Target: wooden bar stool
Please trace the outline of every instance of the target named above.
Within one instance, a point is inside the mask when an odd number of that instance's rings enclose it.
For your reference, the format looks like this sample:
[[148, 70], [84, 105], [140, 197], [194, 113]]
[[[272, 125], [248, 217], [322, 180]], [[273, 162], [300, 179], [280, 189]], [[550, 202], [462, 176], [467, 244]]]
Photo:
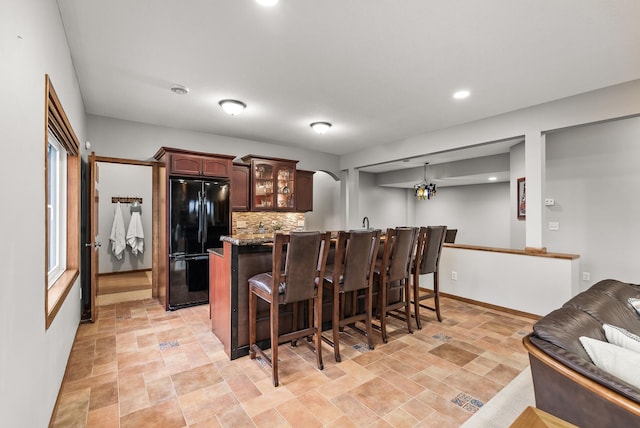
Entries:
[[[341, 329], [348, 325], [360, 333], [364, 334], [367, 338], [369, 348], [374, 349], [372, 334], [372, 312], [373, 308], [372, 289], [373, 275], [380, 239], [381, 230], [368, 231], [340, 231], [337, 238], [333, 265], [328, 265], [325, 272], [324, 285], [333, 290], [332, 326], [333, 340], [323, 337], [326, 342], [333, 346], [335, 361], [340, 363], [340, 341], [339, 334]], [[351, 305], [349, 316], [345, 317], [345, 293], [351, 293]], [[364, 311], [358, 312], [357, 304], [360, 290], [364, 291]], [[357, 321], [362, 321], [366, 324], [364, 331], [354, 326]]]
[[[413, 300], [414, 310], [417, 328], [421, 330], [420, 307], [435, 311], [438, 321], [442, 322], [439, 303], [439, 267], [440, 257], [445, 236], [447, 230], [446, 226], [431, 226], [420, 228], [417, 239], [416, 252], [412, 267], [413, 287]], [[420, 295], [420, 275], [431, 274], [433, 274], [433, 290], [429, 293]], [[434, 306], [432, 307], [420, 303], [422, 300], [434, 298]]]
[[[314, 344], [304, 341], [316, 354], [318, 369], [323, 370], [321, 347], [322, 305], [322, 286], [320, 282], [323, 277], [330, 244], [330, 233], [310, 232], [292, 232], [288, 235], [276, 234], [273, 249], [272, 271], [256, 275], [249, 279], [249, 338], [250, 358], [255, 359], [257, 353], [267, 362], [272, 369], [273, 386], [278, 386], [278, 345], [290, 341], [294, 343], [301, 337], [311, 338], [315, 335]], [[271, 356], [270, 359], [256, 343], [257, 298], [261, 298], [270, 304]], [[279, 317], [280, 306], [293, 302], [294, 310], [292, 332], [280, 334]], [[297, 328], [297, 302], [307, 302], [308, 314], [306, 325], [302, 329]]]
[[[382, 260], [377, 264], [374, 275], [374, 286], [377, 286], [378, 298], [378, 313], [380, 317], [380, 326], [383, 342], [388, 343], [386, 325], [387, 314], [402, 319], [406, 318], [407, 326], [409, 333], [414, 333], [411, 326], [410, 299], [409, 290], [410, 268], [418, 228], [401, 227], [393, 229], [387, 229]], [[399, 299], [393, 302], [388, 302], [391, 291], [398, 291]], [[404, 318], [399, 317], [393, 311], [404, 309]]]

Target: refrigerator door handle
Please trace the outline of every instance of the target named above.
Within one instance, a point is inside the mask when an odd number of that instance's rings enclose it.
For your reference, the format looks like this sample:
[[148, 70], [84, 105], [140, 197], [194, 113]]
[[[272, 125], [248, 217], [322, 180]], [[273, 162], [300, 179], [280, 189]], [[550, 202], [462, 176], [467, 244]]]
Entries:
[[202, 221], [203, 237], [203, 241], [205, 244], [208, 240], [207, 213], [207, 206], [208, 206], [207, 202], [206, 193], [203, 192], [203, 199], [201, 215]]
[[202, 243], [203, 232], [202, 221], [202, 192], [198, 190], [198, 239], [198, 243]]

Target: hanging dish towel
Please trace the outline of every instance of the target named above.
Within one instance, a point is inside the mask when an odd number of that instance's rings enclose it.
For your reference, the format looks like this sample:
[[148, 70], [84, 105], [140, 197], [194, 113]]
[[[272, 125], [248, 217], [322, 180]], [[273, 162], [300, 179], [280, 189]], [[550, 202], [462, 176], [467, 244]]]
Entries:
[[126, 239], [127, 244], [131, 247], [131, 251], [135, 256], [138, 252], [142, 253], [144, 248], [144, 237], [143, 228], [141, 220], [141, 216], [139, 212], [132, 212], [131, 217], [127, 232]]
[[125, 233], [123, 216], [120, 202], [118, 202], [115, 207], [114, 218], [110, 238], [112, 245], [112, 252], [116, 259], [121, 260], [123, 256], [124, 250], [126, 246], [125, 237]]

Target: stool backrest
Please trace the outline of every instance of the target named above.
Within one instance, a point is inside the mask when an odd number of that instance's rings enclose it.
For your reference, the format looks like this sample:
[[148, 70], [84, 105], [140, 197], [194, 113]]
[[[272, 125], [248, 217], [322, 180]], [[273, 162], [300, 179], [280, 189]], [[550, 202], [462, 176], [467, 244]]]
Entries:
[[[315, 296], [318, 278], [324, 275], [324, 270], [328, 253], [330, 234], [315, 232], [292, 232], [288, 235], [282, 234], [276, 234], [273, 255], [273, 273], [274, 283], [284, 287], [284, 303], [293, 302], [310, 299]], [[286, 256], [283, 273], [281, 270], [283, 254], [286, 250]]]
[[346, 292], [369, 287], [372, 281], [374, 268], [380, 240], [381, 230], [367, 231], [361, 231], [339, 232], [336, 247], [336, 259], [334, 265], [334, 281], [342, 279], [343, 289]]
[[430, 226], [426, 227], [421, 227], [418, 235], [415, 264], [420, 274], [435, 273], [438, 269], [439, 261], [446, 230], [446, 226]]
[[385, 238], [385, 247], [383, 258], [383, 270], [387, 276], [387, 282], [399, 281], [408, 278], [410, 274], [410, 267], [418, 229], [410, 227], [401, 227], [393, 229], [389, 228]]

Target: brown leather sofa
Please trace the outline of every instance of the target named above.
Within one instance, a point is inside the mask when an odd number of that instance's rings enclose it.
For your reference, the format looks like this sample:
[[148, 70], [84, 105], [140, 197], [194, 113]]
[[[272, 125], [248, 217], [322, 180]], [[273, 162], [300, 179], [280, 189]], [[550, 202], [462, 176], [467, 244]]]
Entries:
[[579, 341], [580, 335], [607, 341], [601, 324], [605, 323], [621, 327], [640, 336], [640, 317], [628, 301], [629, 297], [640, 298], [640, 285], [629, 284], [614, 280], [603, 280], [569, 300], [560, 308], [550, 313], [534, 324], [532, 333], [524, 338], [523, 342], [529, 353], [535, 393], [536, 407], [581, 427], [621, 427], [640, 426], [640, 390], [594, 365]]

